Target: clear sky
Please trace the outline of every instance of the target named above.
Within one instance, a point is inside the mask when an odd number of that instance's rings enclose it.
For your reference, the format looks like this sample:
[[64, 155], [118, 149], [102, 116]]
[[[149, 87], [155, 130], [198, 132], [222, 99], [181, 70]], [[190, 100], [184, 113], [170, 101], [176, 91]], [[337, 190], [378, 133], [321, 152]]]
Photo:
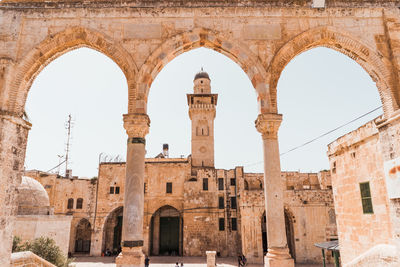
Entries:
[[[123, 73], [111, 59], [94, 50], [83, 48], [68, 53], [51, 62], [36, 78], [28, 96], [26, 110], [33, 125], [29, 135], [25, 165], [27, 169], [50, 170], [59, 163], [58, 155], [64, 155], [66, 138], [65, 122], [70, 112], [74, 119], [70, 166], [74, 175], [89, 177], [96, 176], [100, 152], [105, 160], [115, 159], [119, 155], [124, 161], [126, 150], [126, 135], [122, 122], [122, 116], [127, 110], [127, 85]], [[192, 92], [194, 75], [202, 68], [210, 74], [212, 91], [219, 94], [215, 127], [215, 167], [230, 169], [236, 166], [244, 166], [246, 172], [262, 172], [262, 140], [254, 125], [257, 114], [256, 94], [248, 78], [238, 65], [228, 58], [212, 50], [201, 48], [180, 55], [168, 64], [157, 76], [150, 90], [148, 108], [151, 124], [146, 147], [148, 157], [153, 157], [161, 152], [163, 143], [169, 143], [171, 157], [188, 156], [191, 152], [190, 140], [191, 127], [185, 94]], [[335, 51], [325, 48], [316, 48], [299, 55], [285, 67], [278, 84], [278, 110], [284, 117], [279, 133], [280, 152], [284, 152], [351, 120], [381, 105], [376, 86], [366, 72], [356, 63], [349, 58]], [[328, 143], [381, 114], [380, 110], [344, 128], [297, 150], [281, 156], [282, 170], [318, 171], [329, 168], [326, 152]], [[65, 165], [62, 165], [60, 174], [64, 174]]]

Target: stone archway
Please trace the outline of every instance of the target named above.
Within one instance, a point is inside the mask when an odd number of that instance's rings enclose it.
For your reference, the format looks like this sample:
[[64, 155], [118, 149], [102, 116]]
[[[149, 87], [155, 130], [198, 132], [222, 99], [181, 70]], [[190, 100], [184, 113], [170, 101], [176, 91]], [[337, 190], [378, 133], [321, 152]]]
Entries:
[[[286, 233], [287, 243], [291, 257], [295, 260], [296, 260], [295, 255], [295, 246], [294, 237], [293, 220], [293, 216], [291, 212], [286, 208], [285, 208], [284, 212], [285, 220], [285, 227]], [[266, 215], [265, 210], [260, 219], [261, 225], [261, 229], [262, 239], [261, 237], [263, 253], [264, 255], [267, 253], [268, 249], [267, 224], [266, 226]]]
[[150, 88], [155, 78], [165, 65], [181, 54], [197, 48], [204, 47], [214, 50], [226, 56], [238, 64], [248, 77], [256, 91], [259, 98], [267, 105], [270, 101], [267, 83], [267, 72], [258, 57], [252, 53], [246, 45], [232, 39], [214, 31], [202, 28], [197, 28], [190, 31], [171, 37], [154, 51], [147, 59], [138, 72], [137, 90], [135, 96], [136, 104], [129, 106], [129, 113], [147, 113], [147, 100]]
[[381, 98], [385, 115], [389, 117], [394, 111], [398, 109], [397, 96], [396, 92], [397, 86], [393, 80], [393, 75], [389, 70], [391, 63], [389, 59], [385, 57], [374, 49], [351, 37], [350, 35], [332, 27], [317, 27], [302, 33], [298, 35], [289, 41], [278, 50], [267, 70], [271, 75], [269, 83], [271, 98], [272, 109], [277, 113], [277, 84], [281, 74], [286, 65], [295, 57], [301, 53], [316, 47], [325, 47], [330, 48], [346, 55], [358, 63], [371, 77], [376, 84]]
[[265, 211], [261, 217], [261, 226], [262, 240], [262, 244], [263, 254], [264, 256], [267, 252], [268, 248], [267, 234], [266, 223], [266, 216]]
[[180, 212], [176, 209], [171, 206], [167, 205], [158, 209], [152, 216], [150, 224], [150, 228], [149, 249], [150, 255], [171, 256], [182, 256], [183, 247], [183, 238], [182, 234], [183, 224], [183, 220]]
[[134, 93], [135, 79], [137, 68], [130, 54], [120, 45], [111, 38], [99, 32], [80, 27], [72, 27], [58, 33], [50, 36], [39, 44], [26, 55], [19, 63], [15, 65], [10, 85], [7, 91], [1, 92], [8, 96], [6, 103], [0, 103], [5, 109], [19, 116], [23, 114], [28, 93], [33, 81], [40, 72], [45, 67], [56, 58], [70, 51], [78, 48], [85, 47], [96, 50], [112, 59], [117, 64], [124, 74], [126, 78], [128, 86], [128, 102], [132, 97], [130, 96]]
[[92, 231], [90, 222], [86, 219], [81, 219], [78, 224], [76, 228], [75, 241], [75, 253], [90, 253], [91, 237]]
[[123, 207], [119, 207], [110, 212], [105, 221], [103, 229], [103, 237], [102, 250], [103, 254], [108, 248], [114, 255], [119, 252], [121, 245], [122, 227], [123, 215]]
[[290, 255], [294, 260], [296, 262], [295, 243], [294, 235], [293, 222], [293, 216], [291, 212], [286, 208], [285, 209], [284, 215], [285, 217], [285, 225], [287, 241], [288, 246]]

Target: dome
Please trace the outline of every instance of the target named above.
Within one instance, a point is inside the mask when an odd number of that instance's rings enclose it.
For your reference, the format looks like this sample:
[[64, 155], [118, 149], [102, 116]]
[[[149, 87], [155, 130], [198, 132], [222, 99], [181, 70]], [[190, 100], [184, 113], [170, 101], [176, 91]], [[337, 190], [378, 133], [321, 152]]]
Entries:
[[198, 72], [195, 76], [194, 79], [195, 80], [202, 78], [205, 78], [209, 80], [210, 80], [208, 73], [203, 71]]
[[42, 185], [36, 180], [30, 177], [24, 176], [23, 175], [21, 183], [18, 187], [17, 206], [18, 204], [18, 215], [45, 215], [49, 214], [50, 208], [50, 204], [48, 195], [46, 191]]

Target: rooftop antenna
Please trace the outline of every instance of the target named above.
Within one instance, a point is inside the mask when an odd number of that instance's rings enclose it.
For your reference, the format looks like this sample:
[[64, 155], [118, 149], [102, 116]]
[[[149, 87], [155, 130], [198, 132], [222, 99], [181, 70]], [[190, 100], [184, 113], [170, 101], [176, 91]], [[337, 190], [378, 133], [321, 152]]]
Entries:
[[70, 171], [68, 168], [69, 154], [71, 149], [70, 146], [71, 146], [71, 142], [72, 136], [71, 138], [72, 132], [73, 122], [71, 114], [70, 113], [66, 122], [65, 127], [67, 130], [67, 141], [66, 145], [65, 166], [65, 177], [68, 178], [72, 177], [71, 169]]

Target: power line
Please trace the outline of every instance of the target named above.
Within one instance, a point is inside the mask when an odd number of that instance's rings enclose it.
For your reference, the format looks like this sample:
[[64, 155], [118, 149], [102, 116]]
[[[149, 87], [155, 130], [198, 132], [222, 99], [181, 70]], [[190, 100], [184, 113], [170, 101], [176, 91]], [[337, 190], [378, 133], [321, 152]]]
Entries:
[[280, 156], [284, 155], [290, 152], [302, 147], [311, 143], [327, 135], [344, 127], [366, 116], [372, 113], [381, 108], [383, 107], [381, 106], [378, 107], [354, 119], [346, 123], [331, 130], [313, 139], [302, 144], [287, 151], [280, 154]]
[[[286, 151], [280, 154], [280, 156], [282, 156], [291, 152], [307, 145], [325, 136], [342, 128], [364, 117], [382, 108], [382, 106], [380, 106], [376, 108], [354, 119], [329, 131], [304, 143]], [[246, 167], [247, 167], [259, 164], [264, 162], [265, 161], [261, 161], [259, 162], [253, 163], [243, 166]]]
[[63, 161], [54, 167], [47, 171], [47, 173], [53, 170], [61, 165], [65, 162], [67, 161], [65, 160]]

